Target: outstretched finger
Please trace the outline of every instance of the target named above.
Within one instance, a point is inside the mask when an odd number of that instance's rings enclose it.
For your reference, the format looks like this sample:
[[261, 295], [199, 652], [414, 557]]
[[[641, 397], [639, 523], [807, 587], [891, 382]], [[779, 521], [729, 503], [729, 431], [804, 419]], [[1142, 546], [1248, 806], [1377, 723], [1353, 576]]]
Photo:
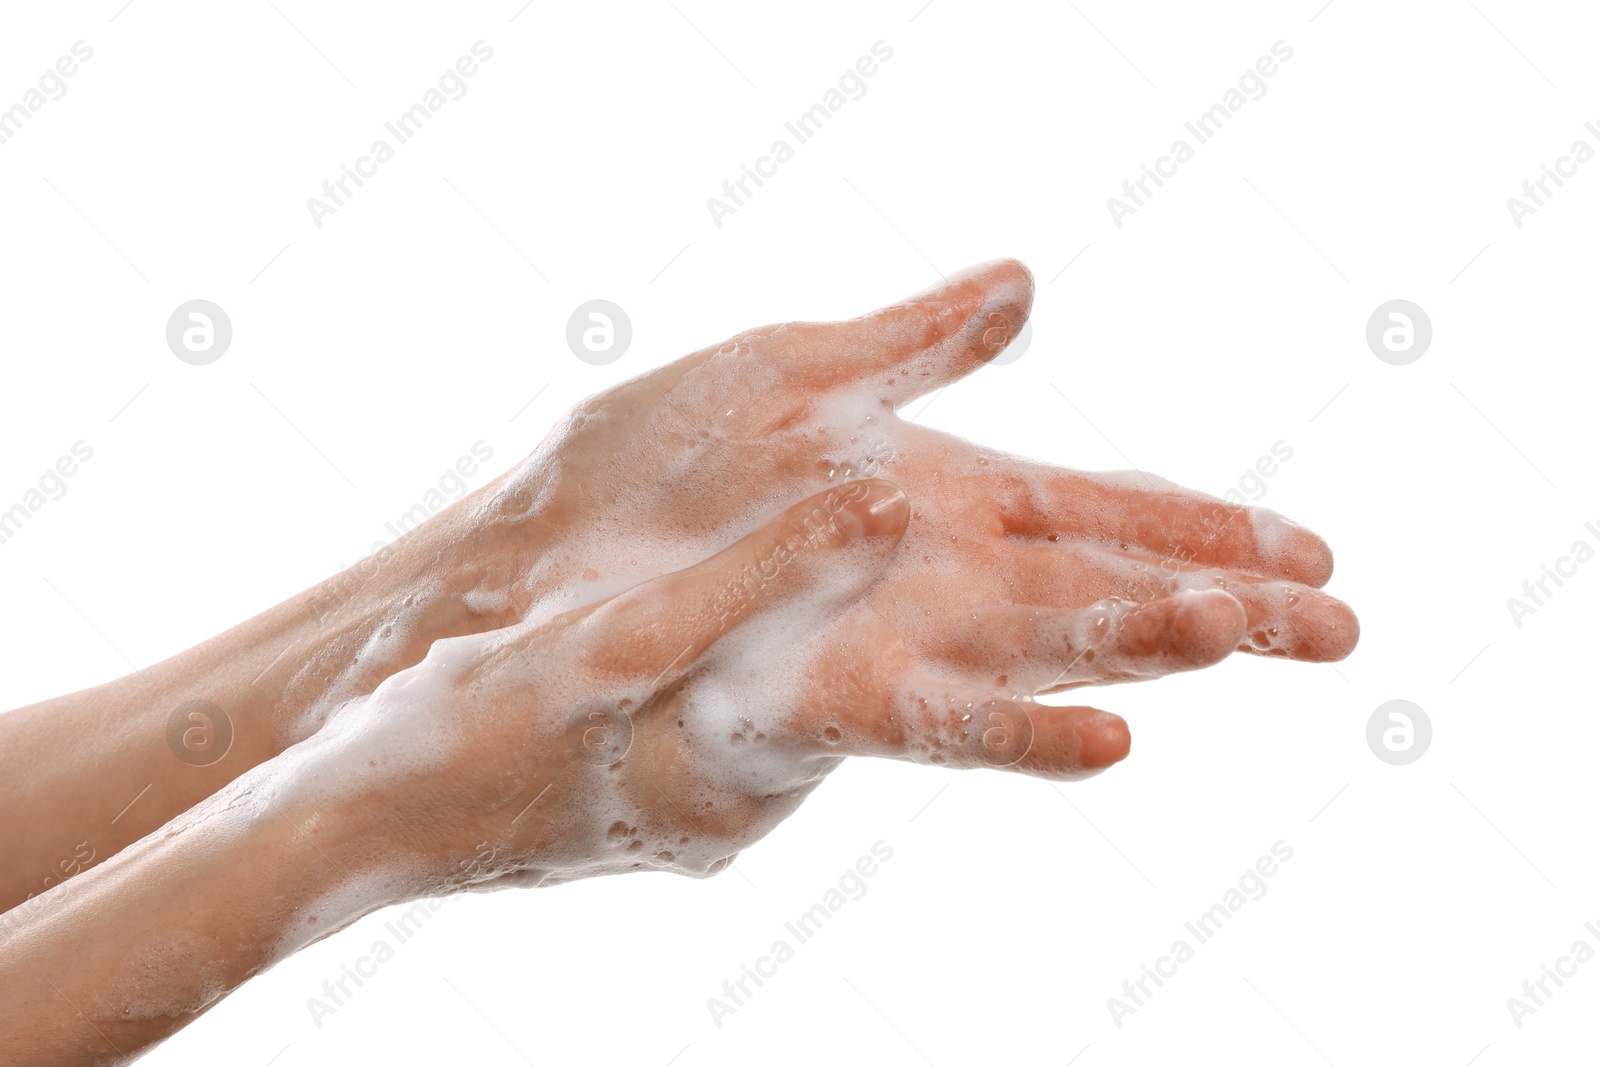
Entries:
[[1111, 599], [1080, 609], [1032, 605], [995, 606], [972, 613], [938, 637], [934, 652], [955, 668], [1012, 690], [1032, 694], [1095, 684], [1151, 679], [1182, 671], [1197, 670], [1221, 661], [1245, 641], [1247, 614], [1237, 599], [1221, 590], [1185, 591], [1145, 603]]
[[1093, 544], [1064, 542], [1058, 544], [1017, 546], [1003, 557], [1008, 581], [1005, 589], [1017, 602], [1083, 608], [1107, 597], [1150, 602], [1184, 591], [1223, 590], [1243, 605], [1248, 619], [1247, 641], [1241, 641], [1241, 650], [1314, 662], [1333, 662], [1347, 657], [1359, 640], [1359, 623], [1349, 606], [1320, 589], [1289, 580], [1271, 579], [1221, 568], [1178, 565]]
[[907, 692], [886, 711], [869, 715], [857, 714], [826, 725], [817, 747], [834, 755], [869, 755], [960, 769], [990, 767], [1058, 780], [1072, 780], [1091, 776], [1126, 758], [1131, 744], [1127, 723], [1120, 716], [1087, 706], [1058, 707], [1027, 701], [928, 689], [921, 693]]
[[1143, 472], [1078, 473], [1009, 457], [1002, 461], [975, 468], [969, 475], [969, 491], [987, 490], [985, 495], [994, 500], [1003, 528], [1009, 533], [1052, 539], [1060, 537], [1092, 540], [1127, 551], [1142, 552], [1186, 565], [1218, 567], [1320, 587], [1331, 578], [1333, 554], [1322, 537], [1267, 508], [1226, 502]]
[[991, 360], [1021, 333], [1032, 305], [1034, 285], [1031, 273], [1019, 261], [1002, 259], [969, 268], [912, 297], [855, 319], [840, 322], [793, 324], [787, 328], [785, 341], [794, 343], [784, 373], [798, 385], [869, 393], [897, 407], [958, 380]]

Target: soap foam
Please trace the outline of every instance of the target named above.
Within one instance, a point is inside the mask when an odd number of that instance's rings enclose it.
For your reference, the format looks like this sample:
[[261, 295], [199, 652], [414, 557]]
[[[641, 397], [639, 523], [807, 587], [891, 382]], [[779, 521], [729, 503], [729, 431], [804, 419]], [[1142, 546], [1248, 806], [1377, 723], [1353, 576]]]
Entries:
[[[534, 704], [554, 720], [538, 741], [554, 751], [567, 744], [564, 718], [606, 692], [638, 720], [632, 747], [616, 765], [582, 768], [556, 801], [531, 809], [552, 849], [522, 881], [540, 884], [652, 867], [705, 875], [783, 818], [837, 762], [826, 746], [848, 747], [846, 720], [814, 705], [826, 696], [810, 671], [824, 654], [860, 628], [862, 574], [879, 564], [865, 545], [830, 554], [831, 576], [781, 611], [748, 619], [721, 638], [670, 694], [622, 689], [567, 665], [533, 663], [522, 647], [558, 616], [599, 604], [644, 581], [699, 563], [811, 494], [866, 476], [933, 487], [932, 499], [911, 498], [913, 521], [875, 588], [925, 597], [929, 588], [962, 596], [974, 573], [1000, 575], [1001, 587], [979, 593], [990, 604], [1060, 603], [1012, 575], [1002, 552], [1016, 542], [993, 537], [994, 484], [1010, 503], [1062, 525], [1036, 546], [1081, 585], [1050, 587], [1080, 608], [1057, 636], [1079, 648], [1109, 644], [1120, 617], [1157, 596], [1228, 586], [1215, 572], [1135, 561], [1136, 545], [1107, 544], [1108, 530], [1127, 527], [1125, 492], [1194, 500], [1176, 484], [1138, 471], [1094, 476], [1072, 510], [1049, 507], [1059, 483], [1004, 454], [895, 419], [893, 405], [968, 357], [975, 329], [998, 345], [997, 309], [1026, 305], [1021, 289], [1004, 293], [946, 338], [855, 390], [799, 390], [787, 385], [779, 349], [804, 326], [753, 330], [579, 404], [525, 461], [474, 499], [473, 524], [540, 531], [514, 583], [464, 596], [471, 610], [494, 614], [515, 603], [521, 620], [505, 629], [435, 641], [420, 663], [387, 679], [370, 694], [321, 709], [330, 739], [344, 755], [330, 765], [329, 781], [391, 780], [447, 766], [463, 752], [462, 685], [475, 676], [469, 704], [512, 719]], [[912, 757], [938, 763], [971, 738], [973, 710], [995, 695], [1027, 701], [1033, 692], [935, 664], [904, 684], [889, 712], [907, 721], [930, 716], [947, 731], [926, 733]], [[1254, 590], [1262, 605], [1251, 617], [1269, 653], [1289, 627], [1289, 583]], [[907, 611], [894, 617], [899, 637], [917, 651], [951, 622], [952, 599], [940, 615]], [[361, 658], [381, 661], [414, 636], [406, 620], [404, 608], [367, 639]], [[676, 813], [640, 783], [661, 751], [673, 756]], [[1262, 552], [1284, 549], [1282, 520], [1263, 509], [1249, 509]], [[508, 813], [526, 805], [540, 785], [531, 769], [502, 787]], [[494, 862], [457, 879], [456, 887], [474, 887], [517, 864], [498, 850]], [[818, 359], [844, 365], [853, 355], [841, 341]], [[503, 669], [486, 676], [472, 666], [491, 658]], [[827, 336], [810, 329], [805, 341], [824, 348]], [[1112, 659], [1101, 672], [1135, 670]], [[1107, 586], [1130, 594], [1106, 599]], [[917, 470], [901, 470], [912, 452]]]

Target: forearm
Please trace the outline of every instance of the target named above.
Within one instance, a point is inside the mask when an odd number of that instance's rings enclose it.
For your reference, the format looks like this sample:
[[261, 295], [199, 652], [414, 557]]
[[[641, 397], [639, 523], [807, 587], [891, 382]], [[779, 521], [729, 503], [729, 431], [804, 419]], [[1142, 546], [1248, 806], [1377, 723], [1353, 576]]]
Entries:
[[410, 640], [386, 643], [380, 656], [372, 653], [373, 636], [392, 618], [395, 602], [427, 588], [417, 543], [400, 542], [381, 560], [352, 568], [168, 660], [106, 684], [0, 715], [0, 876], [0, 912], [105, 860], [315, 729], [330, 702], [369, 690], [387, 673], [420, 659], [432, 632], [459, 619], [445, 604], [432, 602], [428, 621], [415, 627]]
[[35, 1067], [121, 1061], [176, 1031], [248, 978], [391, 900], [366, 877], [392, 848], [350, 808], [317, 807], [279, 792], [280, 767], [268, 763], [174, 822], [30, 904], [0, 917], [0, 1063]]

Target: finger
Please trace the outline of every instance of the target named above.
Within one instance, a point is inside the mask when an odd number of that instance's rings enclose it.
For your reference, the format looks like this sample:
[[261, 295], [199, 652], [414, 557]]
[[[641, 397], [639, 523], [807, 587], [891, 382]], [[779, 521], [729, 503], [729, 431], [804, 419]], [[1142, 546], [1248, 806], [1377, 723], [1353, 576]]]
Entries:
[[818, 743], [834, 753], [877, 756], [946, 767], [1007, 769], [1041, 777], [1068, 780], [1091, 776], [1127, 757], [1130, 745], [1129, 727], [1121, 717], [1088, 706], [1058, 707], [1027, 701], [951, 694], [942, 696], [907, 694], [889, 714], [850, 719], [838, 725]]
[[1161, 559], [1188, 565], [1220, 567], [1317, 586], [1325, 585], [1334, 570], [1332, 552], [1322, 538], [1268, 508], [1237, 505], [1187, 489], [1155, 476], [1128, 472], [1087, 475], [1019, 463], [1018, 478], [1001, 504], [1003, 526], [1010, 532], [1038, 536], [1058, 535], [1093, 539], [1127, 550], [1142, 549]]
[[1270, 579], [1218, 568], [1185, 566], [1089, 545], [1026, 546], [1005, 558], [1006, 590], [1013, 602], [1082, 607], [1109, 597], [1142, 602], [1158, 600], [1183, 590], [1224, 590], [1245, 607], [1248, 624], [1241, 650], [1311, 662], [1333, 662], [1349, 656], [1359, 640], [1359, 623], [1349, 606], [1319, 589], [1293, 581]]
[[809, 498], [700, 564], [648, 581], [601, 605], [581, 622], [582, 639], [589, 643], [588, 664], [602, 675], [620, 679], [649, 680], [654, 688], [673, 684], [723, 634], [776, 605], [805, 598], [819, 609], [838, 610], [859, 595], [879, 574], [906, 527], [910, 511], [904, 492], [890, 482], [871, 479], [851, 482]]
[[1223, 567], [1271, 578], [1281, 578], [1320, 588], [1333, 572], [1333, 556], [1326, 542], [1311, 531], [1266, 508], [1231, 504], [1154, 476], [1136, 472], [1083, 474], [1009, 458], [970, 467], [964, 475], [947, 473], [943, 479], [945, 493], [979, 494], [995, 501], [1003, 528], [1009, 533], [1035, 537], [1089, 539], [1126, 551], [1145, 551], [1161, 559], [1188, 565]]
[[1089, 685], [1151, 679], [1178, 672], [1200, 669], [1219, 662], [1245, 641], [1248, 616], [1238, 600], [1224, 590], [1186, 591], [1145, 603], [1108, 599], [1085, 609], [1063, 609], [1037, 605], [999, 606], [968, 614], [962, 624], [947, 631], [941, 657], [958, 670], [992, 679], [995, 687], [1030, 694]]
[[1229, 578], [1213, 578], [1214, 587], [1225, 589], [1244, 606], [1247, 616], [1245, 637], [1238, 649], [1261, 655], [1282, 657], [1309, 662], [1336, 662], [1349, 656], [1359, 641], [1359, 622], [1350, 606], [1320, 590], [1290, 582], [1263, 580], [1245, 575]]
[[1032, 275], [1020, 261], [1002, 259], [969, 268], [914, 296], [864, 316], [843, 322], [791, 324], [784, 340], [793, 342], [791, 367], [785, 369], [792, 382], [809, 387], [843, 388], [889, 400], [896, 407], [957, 380], [994, 358], [1021, 331], [1031, 309], [1034, 287]]

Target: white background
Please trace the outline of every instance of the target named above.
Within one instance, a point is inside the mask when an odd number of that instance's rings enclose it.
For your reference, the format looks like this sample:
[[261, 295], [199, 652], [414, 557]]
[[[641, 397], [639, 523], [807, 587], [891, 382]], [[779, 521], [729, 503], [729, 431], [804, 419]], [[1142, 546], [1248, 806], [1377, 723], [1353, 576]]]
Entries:
[[[306, 1002], [384, 934], [379, 914], [260, 976], [149, 1057], [152, 1064], [533, 1063], [1032, 1063], [1511, 1064], [1590, 1057], [1600, 964], [1589, 964], [1519, 1029], [1505, 1002], [1600, 919], [1591, 656], [1600, 562], [1586, 566], [1518, 628], [1505, 602], [1600, 520], [1594, 481], [1594, 244], [1600, 161], [1587, 166], [1518, 229], [1505, 203], [1599, 119], [1593, 13], [1580, 5], [1346, 0], [1216, 5], [970, 2], [760, 5], [691, 1], [342, 5], [100, 0], [77, 5], [4, 5], [0, 106], [11, 105], [78, 39], [95, 55], [0, 153], [4, 379], [0, 426], [0, 508], [13, 503], [80, 438], [95, 455], [0, 553], [4, 706], [18, 706], [154, 663], [352, 563], [478, 439], [495, 451], [474, 487], [516, 462], [577, 399], [741, 329], [774, 320], [846, 318], [998, 254], [1024, 259], [1039, 279], [1031, 347], [909, 413], [984, 443], [1083, 469], [1139, 467], [1220, 495], [1281, 440], [1294, 450], [1261, 499], [1326, 536], [1339, 561], [1331, 586], [1362, 618], [1362, 645], [1337, 668], [1238, 657], [1203, 673], [1089, 695], [1133, 724], [1132, 758], [1080, 786], [864, 761], [848, 766], [732, 872], [704, 884], [658, 874], [451, 900], [348, 1004], [316, 1026]], [[868, 889], [719, 1029], [705, 1003], [880, 839], [895, 850]], [[717, 228], [704, 204], [881, 39], [894, 57], [748, 204]], [[320, 230], [304, 205], [481, 38], [495, 57]], [[1105, 204], [1280, 39], [1294, 58], [1134, 216], [1115, 226]], [[1115, 1025], [1106, 1004], [1280, 839], [1294, 858], [1136, 1014]], [[1363, 339], [1372, 309], [1395, 297], [1420, 303], [1434, 323], [1432, 348], [1408, 367], [1380, 363]], [[626, 308], [635, 338], [621, 361], [594, 368], [566, 350], [567, 315], [595, 296]], [[1409, 767], [1380, 763], [1364, 739], [1371, 711], [1394, 697], [1416, 701], [1433, 721], [1433, 746]], [[226, 308], [235, 340], [215, 365], [181, 364], [163, 339], [168, 314], [194, 297]]]

